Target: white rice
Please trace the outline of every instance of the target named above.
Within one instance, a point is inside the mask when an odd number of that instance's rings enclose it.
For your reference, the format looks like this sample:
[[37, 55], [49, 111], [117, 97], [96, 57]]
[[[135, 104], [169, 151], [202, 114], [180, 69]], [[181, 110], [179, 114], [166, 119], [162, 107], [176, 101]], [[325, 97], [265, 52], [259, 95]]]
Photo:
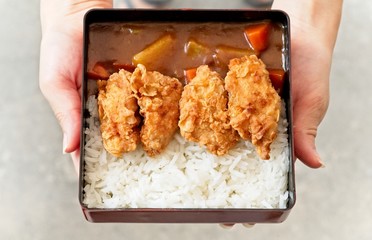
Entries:
[[87, 120], [88, 127], [85, 131], [86, 137], [85, 147], [84, 192], [84, 203], [90, 208], [286, 208], [288, 199], [288, 186], [289, 156], [287, 128], [288, 124], [285, 118], [285, 107], [283, 102], [281, 116], [279, 122], [279, 131], [277, 139], [271, 144], [271, 160], [260, 160], [252, 144], [246, 141], [241, 141], [226, 155], [219, 157], [209, 153], [197, 144], [186, 141], [178, 132], [170, 143], [165, 152], [154, 158], [148, 157], [140, 145], [136, 151], [125, 154], [120, 158], [112, 157], [103, 147], [99, 124], [97, 108], [97, 102], [94, 96], [89, 96], [87, 106], [91, 116]]

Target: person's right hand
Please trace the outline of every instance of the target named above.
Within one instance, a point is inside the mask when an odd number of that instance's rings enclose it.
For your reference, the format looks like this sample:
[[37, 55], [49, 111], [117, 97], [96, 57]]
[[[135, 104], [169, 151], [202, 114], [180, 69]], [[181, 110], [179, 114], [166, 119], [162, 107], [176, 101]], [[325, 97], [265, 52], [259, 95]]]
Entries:
[[85, 13], [92, 8], [112, 8], [112, 1], [106, 0], [86, 1], [58, 0], [41, 0], [41, 7], [42, 39], [40, 53], [40, 60], [39, 83], [41, 91], [48, 101], [58, 120], [63, 132], [63, 153], [71, 153], [71, 155], [76, 169], [78, 172], [80, 136], [81, 92], [82, 61], [83, 29], [83, 18]]
[[292, 78], [293, 116], [293, 125], [295, 156], [309, 167], [316, 168], [324, 166], [316, 149], [315, 142], [318, 127], [322, 120], [326, 112], [329, 101], [329, 78], [333, 52], [341, 16], [342, 0], [332, 0], [328, 1], [318, 0], [309, 1], [305, 0], [275, 0], [272, 9], [278, 9], [283, 10], [289, 14], [291, 21], [291, 41], [292, 45], [291, 52]]

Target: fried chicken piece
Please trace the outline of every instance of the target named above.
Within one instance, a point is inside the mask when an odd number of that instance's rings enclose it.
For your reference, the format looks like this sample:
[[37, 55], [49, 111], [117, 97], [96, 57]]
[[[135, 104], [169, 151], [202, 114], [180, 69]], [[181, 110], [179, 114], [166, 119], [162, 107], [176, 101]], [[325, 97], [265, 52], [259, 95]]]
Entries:
[[180, 118], [179, 125], [182, 136], [186, 139], [206, 146], [209, 151], [218, 156], [226, 154], [237, 142], [239, 137], [236, 131], [230, 125], [228, 116], [227, 107], [228, 96], [224, 86], [223, 80], [218, 73], [210, 70], [208, 66], [203, 65], [197, 68], [195, 77], [184, 88], [180, 102]]
[[131, 73], [121, 69], [119, 72], [111, 75], [108, 80], [98, 80], [97, 83], [99, 92], [98, 95], [98, 109], [101, 126], [100, 127], [104, 147], [108, 152], [117, 157], [121, 157], [123, 153], [135, 150], [139, 140], [139, 130], [140, 118], [137, 111], [138, 109], [137, 101], [131, 89], [129, 80], [131, 75]]
[[236, 130], [243, 139], [250, 140], [256, 149], [260, 158], [266, 160], [270, 158], [270, 146], [276, 137], [277, 133], [278, 123], [280, 111], [280, 97], [273, 87], [269, 78], [268, 72], [264, 63], [254, 55], [232, 59], [229, 64], [229, 71], [225, 79], [225, 87], [229, 94], [229, 99], [228, 110], [232, 127]]
[[165, 76], [158, 72], [154, 71], [146, 71], [145, 66], [138, 64], [131, 78], [131, 87], [138, 100], [138, 104], [140, 107], [140, 113], [144, 118], [143, 125], [141, 131], [140, 136], [144, 149], [149, 156], [154, 156], [161, 153], [166, 147], [172, 138], [177, 128], [177, 124], [179, 116], [179, 102], [182, 90], [182, 85], [178, 79]]

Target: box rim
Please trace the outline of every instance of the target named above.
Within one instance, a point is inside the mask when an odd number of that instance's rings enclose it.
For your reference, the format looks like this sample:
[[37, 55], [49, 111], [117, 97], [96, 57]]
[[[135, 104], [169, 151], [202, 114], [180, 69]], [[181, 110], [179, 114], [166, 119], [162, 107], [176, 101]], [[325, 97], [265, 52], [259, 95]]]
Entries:
[[[293, 123], [292, 109], [291, 72], [291, 61], [290, 56], [291, 52], [290, 41], [290, 20], [288, 14], [281, 10], [261, 10], [239, 9], [162, 9], [91, 9], [84, 15], [83, 48], [83, 63], [82, 90], [81, 112], [82, 110], [80, 144], [79, 180], [78, 189], [79, 202], [85, 216], [88, 221], [95, 222], [95, 219], [91, 219], [88, 214], [92, 213], [117, 212], [123, 213], [134, 212], [158, 212], [162, 213], [166, 212], [179, 213], [196, 212], [206, 213], [211, 211], [220, 213], [233, 212], [240, 212], [247, 213], [260, 211], [261, 213], [268, 212], [278, 211], [285, 215], [283, 222], [296, 203], [295, 170], [294, 163], [295, 161], [293, 143], [293, 133], [292, 124], [288, 128], [289, 159], [290, 163], [288, 174], [288, 189], [290, 197], [286, 208], [274, 208], [270, 209], [264, 208], [225, 208], [221, 209], [217, 208], [90, 208], [83, 203], [84, 179], [84, 144], [85, 139], [84, 128], [85, 124], [84, 113], [86, 98], [85, 94], [86, 90], [86, 65], [88, 54], [87, 47], [89, 39], [88, 36], [89, 24], [99, 22], [143, 22], [147, 21], [168, 22], [168, 21], [177, 22], [239, 22], [264, 19], [269, 15], [275, 14], [285, 22], [286, 33], [287, 41], [285, 41], [287, 53], [285, 62], [286, 64], [285, 69], [287, 73], [287, 79], [288, 96], [286, 100], [287, 115], [287, 119], [289, 123]], [[207, 21], [201, 21], [204, 19], [197, 19], [193, 20], [186, 14], [193, 13], [193, 18], [197, 13], [199, 17], [209, 14]], [[235, 15], [230, 19], [220, 19], [218, 15], [227, 13]], [[145, 14], [153, 14], [156, 13], [158, 18], [162, 14], [166, 17], [160, 20]], [[143, 16], [147, 16], [145, 20], [132, 19], [138, 15]], [[104, 15], [106, 20], [97, 21], [96, 18], [101, 19]], [[133, 222], [143, 222], [141, 221], [130, 221]], [[152, 221], [143, 221], [147, 223]], [[220, 222], [218, 221], [209, 221], [212, 222]], [[106, 16], [110, 16], [107, 20]], [[212, 19], [209, 15], [212, 14]]]

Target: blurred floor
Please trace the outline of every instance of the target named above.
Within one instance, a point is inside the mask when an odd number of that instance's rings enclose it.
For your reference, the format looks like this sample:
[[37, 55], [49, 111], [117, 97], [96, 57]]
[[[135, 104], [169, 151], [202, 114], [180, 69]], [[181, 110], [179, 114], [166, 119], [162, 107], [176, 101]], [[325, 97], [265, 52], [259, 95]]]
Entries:
[[[354, 239], [363, 240], [372, 239], [372, 180], [371, 155], [368, 151], [371, 147], [372, 125], [372, 83], [371, 76], [372, 36], [370, 27], [372, 23], [372, 1], [353, 0], [345, 0], [343, 18], [335, 51], [331, 78], [331, 101], [328, 113], [321, 126], [317, 140], [319, 150], [326, 164], [326, 169], [314, 170], [304, 167], [299, 161], [296, 166], [297, 194], [297, 202], [288, 219], [282, 224], [260, 224], [249, 230], [239, 225], [230, 230], [223, 229], [214, 224], [92, 224], [85, 221], [79, 206], [77, 192], [77, 179], [69, 157], [62, 154], [62, 138], [59, 126], [38, 88], [38, 66], [40, 33], [38, 0], [16, 0], [10, 1], [0, 0], [1, 29], [0, 46], [1, 99], [0, 104], [0, 149], [0, 239], [8, 240], [35, 239], [45, 240], [72, 239], [194, 239], [280, 239], [323, 240], [334, 239], [343, 240]], [[243, 1], [183, 1], [179, 0], [172, 3], [184, 7], [206, 7], [233, 8], [243, 7]]]

